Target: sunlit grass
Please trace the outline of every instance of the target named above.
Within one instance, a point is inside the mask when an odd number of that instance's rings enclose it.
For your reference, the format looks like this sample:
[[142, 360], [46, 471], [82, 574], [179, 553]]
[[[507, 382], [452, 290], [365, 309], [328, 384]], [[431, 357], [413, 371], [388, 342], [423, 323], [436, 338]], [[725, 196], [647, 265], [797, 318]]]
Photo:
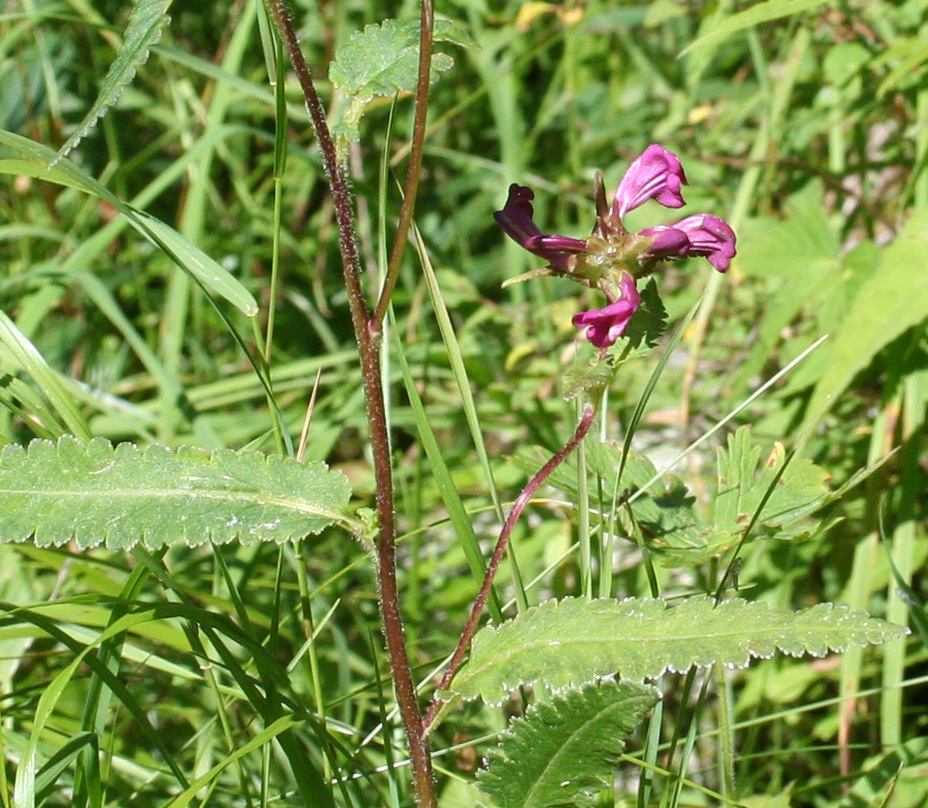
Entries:
[[[467, 3], [441, 10], [467, 23], [479, 49], [445, 47], [456, 63], [433, 87], [415, 235], [394, 294], [386, 361], [397, 486], [400, 574], [413, 660], [426, 700], [436, 667], [452, 651], [503, 518], [527, 478], [508, 459], [533, 445], [550, 456], [574, 430], [578, 410], [563, 397], [562, 375], [590, 357], [569, 319], [594, 296], [555, 277], [502, 286], [539, 262], [503, 237], [492, 221], [512, 181], [535, 187], [536, 220], [545, 232], [589, 235], [592, 171], [603, 170], [612, 189], [633, 156], [657, 141], [686, 158], [688, 211], [709, 210], [730, 219], [740, 234], [739, 258], [724, 278], [693, 261], [676, 265], [658, 280], [679, 344], [656, 375], [661, 347], [621, 367], [596, 437], [622, 445], [633, 423], [634, 444], [662, 463], [705, 439], [674, 467], [703, 506], [714, 484], [714, 426], [732, 412], [768, 444], [801, 442], [838, 485], [900, 445], [901, 452], [833, 508], [833, 527], [801, 542], [751, 544], [736, 578], [746, 597], [796, 608], [831, 599], [901, 622], [924, 620], [925, 511], [925, 316], [917, 274], [879, 300], [877, 315], [902, 295], [912, 304], [893, 322], [878, 321], [820, 420], [818, 381], [836, 360], [830, 351], [864, 281], [881, 271], [894, 236], [928, 204], [926, 104], [918, 52], [919, 4], [868, 4], [852, 13], [824, 7], [765, 23], [679, 56], [713, 21], [709, 7], [614, 4], [603, 0], [574, 7]], [[12, 326], [0, 349], [0, 433], [7, 444], [74, 433], [120, 441], [292, 451], [319, 378], [304, 456], [344, 471], [360, 508], [374, 502], [361, 383], [339, 265], [332, 208], [301, 98], [292, 82], [271, 86], [256, 3], [173, 8], [171, 26], [120, 100], [69, 157], [122, 201], [171, 225], [241, 282], [262, 307], [256, 324], [203, 290], [98, 197], [27, 173], [0, 149], [0, 296]], [[233, 547], [127, 554], [0, 546], [0, 806], [297, 805], [301, 793], [335, 806], [411, 805], [405, 743], [383, 654], [374, 573], [364, 543], [332, 528], [293, 547]], [[923, 805], [925, 637], [919, 634], [878, 649], [851, 650], [839, 659], [766, 661], [736, 675], [664, 676], [662, 709], [629, 748], [612, 805], [715, 805], [768, 796], [774, 805]], [[0, 127], [56, 151], [87, 112], [120, 45], [127, 12], [120, 4], [13, 4], [0, 17]], [[576, 506], [549, 495], [530, 506], [499, 577], [490, 614], [510, 616], [543, 598], [593, 591], [614, 596], [714, 591], [714, 568], [666, 569], [617, 534], [600, 548], [598, 514], [616, 493], [588, 490], [578, 533]], [[412, 107], [402, 98], [370, 108], [349, 158], [372, 299], [399, 206], [394, 177], [403, 175]], [[431, 739], [447, 806], [473, 804], [472, 773], [505, 721], [501, 710], [470, 704], [452, 713]], [[346, 106], [324, 80], [326, 60], [348, 35], [386, 13], [372, 4], [353, 2], [292, 10], [334, 121]], [[792, 368], [789, 364], [826, 334], [831, 338]], [[925, 239], [913, 227], [912, 267]]]

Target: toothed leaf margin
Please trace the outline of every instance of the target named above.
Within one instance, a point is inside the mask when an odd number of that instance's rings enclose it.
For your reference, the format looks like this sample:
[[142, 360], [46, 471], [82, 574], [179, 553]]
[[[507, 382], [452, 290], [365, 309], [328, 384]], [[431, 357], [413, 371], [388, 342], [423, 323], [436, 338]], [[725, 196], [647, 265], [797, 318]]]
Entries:
[[493, 800], [497, 808], [550, 808], [567, 805], [577, 808], [595, 805], [597, 793], [610, 785], [627, 738], [659, 698], [656, 688], [626, 681], [603, 680], [576, 690], [568, 690], [549, 701], [539, 702], [529, 708], [524, 718], [515, 719], [503, 734], [499, 745], [489, 752], [486, 768], [478, 772], [478, 788]]
[[468, 700], [478, 698], [492, 704], [499, 703], [517, 686], [537, 684], [557, 691], [615, 675], [635, 681], [658, 677], [666, 671], [686, 672], [691, 666], [706, 667], [719, 662], [730, 667], [746, 667], [752, 657], [770, 658], [777, 650], [792, 656], [807, 654], [819, 657], [854, 646], [882, 643], [908, 633], [906, 628], [874, 618], [866, 613], [826, 602], [797, 612], [763, 603], [734, 599], [717, 603], [710, 597], [698, 596], [670, 604], [660, 599], [594, 600], [575, 598], [546, 602], [497, 627], [485, 627], [476, 634], [470, 658], [451, 683], [450, 695]]
[[251, 451], [219, 450], [212, 452], [186, 446], [174, 451], [157, 445], [141, 449], [129, 442], [115, 446], [99, 437], [86, 444], [69, 435], [56, 441], [36, 440], [24, 447], [9, 444], [0, 453], [0, 541], [33, 543], [38, 546], [60, 545], [72, 541], [81, 549], [103, 544], [114, 549], [126, 550], [140, 543], [152, 549], [166, 545], [266, 541], [282, 542], [317, 533], [331, 523], [344, 519], [351, 489], [345, 476], [319, 462], [301, 464], [288, 458]]

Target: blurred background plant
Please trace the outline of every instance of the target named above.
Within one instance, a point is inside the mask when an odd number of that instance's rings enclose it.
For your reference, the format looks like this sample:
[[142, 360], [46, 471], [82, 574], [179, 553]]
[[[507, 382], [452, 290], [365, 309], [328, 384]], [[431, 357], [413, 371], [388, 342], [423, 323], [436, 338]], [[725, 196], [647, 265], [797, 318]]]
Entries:
[[[504, 238], [492, 220], [513, 181], [535, 188], [536, 220], [544, 231], [587, 236], [593, 169], [614, 188], [630, 160], [655, 141], [681, 155], [689, 178], [686, 210], [725, 215], [739, 233], [739, 255], [724, 279], [699, 259], [674, 266], [659, 281], [671, 325], [704, 294], [703, 303], [659, 380], [634, 442], [659, 464], [676, 455], [825, 334], [830, 338], [737, 416], [761, 441], [797, 446], [840, 483], [898, 446], [895, 456], [833, 507], [831, 529], [801, 541], [752, 544], [737, 577], [751, 598], [793, 608], [833, 599], [915, 627], [913, 638], [834, 659], [769, 661], [732, 678], [734, 689], [702, 705], [683, 782], [628, 761], [616, 785], [615, 804], [716, 804], [698, 788], [718, 789], [727, 777], [713, 717], [729, 710], [736, 725], [735, 796], [746, 806], [923, 806], [926, 796], [925, 478], [928, 462], [923, 436], [928, 397], [928, 101], [923, 0], [837, 4], [770, 1], [752, 6], [671, 2], [499, 3], [459, 0], [439, 11], [463, 25], [476, 47], [437, 43], [455, 61], [434, 84], [416, 222], [435, 282], [410, 250], [393, 301], [388, 372], [400, 525], [401, 582], [413, 660], [424, 681], [454, 643], [479, 582], [468, 565], [466, 531], [422, 442], [432, 434], [482, 548], [496, 539], [500, 510], [526, 482], [508, 456], [535, 444], [550, 454], [570, 436], [577, 414], [559, 379], [587, 357], [570, 316], [599, 302], [556, 277], [502, 287], [538, 262]], [[0, 305], [63, 381], [63, 391], [42, 386], [5, 342], [0, 355], [0, 435], [7, 444], [74, 431], [62, 415], [69, 398], [92, 433], [116, 441], [273, 449], [278, 431], [259, 368], [265, 355], [281, 420], [296, 443], [318, 378], [305, 459], [325, 460], [348, 475], [360, 506], [373, 496], [361, 387], [326, 184], [299, 93], [292, 83], [273, 85], [286, 64], [268, 36], [259, 3], [175, 5], [160, 42], [116, 103], [68, 156], [120, 199], [168, 223], [242, 281], [259, 301], [267, 348], [244, 314], [212, 306], [195, 285], [105, 201], [28, 173], [6, 139], [0, 147]], [[299, 545], [170, 550], [162, 556], [0, 546], [1, 805], [294, 805], [294, 763], [305, 755], [321, 805], [410, 805], [378, 628], [376, 587], [364, 547], [334, 528]], [[91, 109], [122, 42], [130, 9], [120, 2], [10, 1], [0, 16], [0, 128], [57, 150]], [[392, 172], [402, 177], [411, 117], [409, 96], [372, 102], [346, 155], [358, 201], [363, 257], [374, 287], [398, 204]], [[499, 599], [528, 603], [581, 591], [584, 563], [574, 548], [576, 529], [553, 494], [535, 505], [513, 539], [519, 570], [503, 565]], [[387, 18], [416, 20], [416, 4], [293, 3], [302, 45], [336, 124], [351, 107], [326, 81], [327, 66], [354, 31]], [[445, 805], [473, 805], [469, 774], [504, 719], [496, 709], [472, 705], [449, 716], [434, 739]], [[655, 365], [651, 354], [625, 363], [607, 398], [601, 438], [620, 442]], [[638, 547], [617, 543], [609, 595], [648, 593]], [[268, 744], [294, 704], [326, 717], [299, 727], [300, 752]], [[714, 483], [710, 455], [697, 450], [677, 470], [701, 503]], [[682, 729], [697, 686], [666, 678], [665, 720]], [[106, 634], [126, 600], [174, 604], [174, 610]], [[684, 573], [656, 568], [665, 592], [702, 591], [714, 585], [704, 565]], [[7, 779], [29, 753], [47, 762], [32, 785]], [[651, 204], [628, 216], [632, 228], [678, 217]], [[476, 412], [487, 454], [474, 446], [467, 406]], [[640, 757], [666, 765], [653, 733]], [[454, 337], [438, 327], [446, 309]], [[119, 671], [122, 691], [104, 674]]]

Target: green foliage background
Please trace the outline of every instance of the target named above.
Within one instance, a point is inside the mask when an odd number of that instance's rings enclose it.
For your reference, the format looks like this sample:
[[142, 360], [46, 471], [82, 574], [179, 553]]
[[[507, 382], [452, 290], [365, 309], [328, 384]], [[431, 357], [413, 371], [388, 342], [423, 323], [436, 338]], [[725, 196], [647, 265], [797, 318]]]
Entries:
[[[690, 179], [685, 210], [725, 216], [739, 233], [739, 256], [724, 278], [699, 261], [674, 266], [657, 280], [671, 324], [705, 298], [661, 378], [634, 441], [661, 466], [826, 334], [825, 342], [736, 417], [763, 444], [795, 446], [827, 471], [835, 488], [898, 446], [898, 453], [829, 510], [830, 529], [813, 537], [753, 542], [736, 577], [750, 598], [793, 609], [831, 600], [915, 627], [914, 637], [836, 659], [767, 661], [736, 677], [693, 718], [699, 678], [663, 677], [663, 712], [631, 746], [610, 804], [711, 805], [730, 779], [741, 805], [921, 806], [926, 798], [925, 626], [925, 419], [928, 408], [928, 100], [923, 2], [618, 3], [488, 3], [460, 0], [438, 10], [463, 25], [477, 47], [437, 44], [455, 61], [435, 81], [417, 221], [433, 275], [410, 250], [396, 292], [388, 365], [400, 516], [403, 601], [417, 674], [425, 681], [453, 645], [478, 584], [468, 564], [468, 540], [493, 541], [501, 502], [510, 502], [527, 478], [508, 458], [534, 445], [554, 452], [572, 431], [577, 416], [560, 379], [588, 359], [569, 317], [594, 299], [552, 277], [502, 287], [537, 262], [501, 235], [492, 218], [512, 181], [534, 187], [540, 227], [582, 237], [593, 224], [592, 171], [600, 168], [613, 189], [629, 161], [652, 141], [678, 152]], [[165, 222], [235, 278], [261, 306], [260, 328], [204, 279], [217, 304], [109, 200], [26, 169], [15, 136], [58, 150], [90, 114], [126, 31], [130, 9], [123, 2], [9, 2], [0, 17], [0, 148], [0, 307], [13, 325], [0, 342], [0, 440], [11, 445], [71, 432], [127, 442], [289, 451], [298, 441], [317, 374], [319, 386], [303, 458], [327, 462], [348, 477], [359, 507], [372, 501], [361, 386], [322, 168], [295, 84], [280, 82], [254, 2], [177, 4], [150, 55], [112, 107], [67, 156], [118, 200]], [[364, 545], [334, 527], [298, 543], [124, 553], [0, 545], [1, 806], [295, 805], [298, 786], [325, 805], [410, 805], [377, 620], [376, 586]], [[398, 206], [392, 174], [403, 175], [411, 106], [403, 94], [368, 106], [349, 156], [372, 290]], [[525, 603], [583, 592], [590, 566], [575, 548], [579, 533], [554, 493], [532, 509], [513, 539], [518, 568], [504, 564], [498, 600]], [[388, 17], [416, 19], [415, 6], [347, 1], [291, 8], [335, 123], [351, 108], [326, 80], [327, 65], [352, 33]], [[451, 713], [435, 736], [444, 805], [474, 805], [470, 774], [505, 721], [498, 710], [476, 704]], [[620, 443], [655, 363], [651, 354], [624, 364], [609, 394], [603, 437]], [[616, 540], [599, 593], [616, 597], [651, 593], [637, 546]], [[704, 446], [677, 468], [707, 519], [716, 471]], [[662, 594], [711, 591], [719, 571], [711, 563], [659, 571]], [[667, 211], [650, 205], [629, 216], [634, 227], [667, 221]], [[658, 745], [676, 731], [687, 737], [684, 765]], [[466, 418], [472, 401], [488, 458], [483, 463]], [[445, 478], [461, 493], [467, 528], [446, 499]], [[31, 758], [43, 768], [32, 783], [15, 773]], [[728, 756], [718, 726], [732, 726], [736, 755]], [[429, 433], [445, 462], [425, 451]]]

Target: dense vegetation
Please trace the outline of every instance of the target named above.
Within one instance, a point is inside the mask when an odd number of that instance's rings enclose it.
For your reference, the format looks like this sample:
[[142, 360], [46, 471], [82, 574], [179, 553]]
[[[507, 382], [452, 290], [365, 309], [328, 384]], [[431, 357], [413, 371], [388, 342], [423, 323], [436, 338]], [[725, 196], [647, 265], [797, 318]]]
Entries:
[[[528, 479], [569, 440], [583, 409], [569, 394], [597, 352], [570, 322], [578, 310], [602, 305], [602, 295], [555, 276], [504, 284], [540, 265], [493, 222], [512, 182], [532, 187], [540, 230], [586, 238], [595, 220], [594, 171], [601, 171], [610, 195], [633, 160], [654, 142], [679, 155], [687, 174], [686, 210], [723, 216], [738, 234], [738, 254], [724, 276], [699, 257], [667, 265], [639, 288], [666, 332], [629, 350], [597, 400], [598, 418], [586, 442], [539, 491], [514, 529], [487, 612], [508, 618], [553, 598], [722, 596], [794, 611], [833, 601], [912, 628], [910, 636], [821, 658], [780, 656], [734, 671], [722, 663], [656, 677], [663, 699], [615, 758], [616, 781], [589, 801], [602, 806], [923, 806], [928, 800], [925, 421], [928, 410], [928, 118], [924, 2], [621, 3], [604, 0], [560, 4], [457, 1], [437, 11], [457, 24], [439, 31], [413, 234], [392, 297], [382, 355], [396, 497], [399, 590], [412, 669], [425, 703], [459, 637], [502, 523]], [[127, 52], [128, 4], [100, 0], [13, 0], [0, 15], [0, 508], [0, 807], [309, 805], [412, 806], [408, 751], [382, 635], [374, 541], [376, 488], [364, 394], [330, 187], [291, 64], [260, 2], [174, 4], [157, 45]], [[91, 437], [146, 447], [252, 450], [325, 462], [349, 481], [352, 517], [302, 524], [299, 541], [233, 541], [188, 527], [181, 494], [162, 505], [138, 497], [117, 523], [106, 490], [70, 506], [54, 487], [63, 467], [78, 468]], [[374, 306], [393, 242], [413, 130], [413, 92], [372, 93], [363, 115], [328, 77], [336, 56], [345, 73], [377, 53], [348, 49], [352, 34], [389, 18], [416, 25], [417, 3], [292, 3], [302, 49], [341, 144], [354, 195], [365, 293]], [[767, 486], [818, 501], [787, 528], [758, 518], [749, 543], [720, 542], [685, 552], [621, 499], [673, 460], [662, 506], [717, 528], [726, 470], [755, 476]], [[542, 687], [451, 706], [430, 737], [441, 807], [479, 805], [474, 774], [510, 718], [546, 695]], [[15, 447], [63, 437], [52, 474]], [[652, 201], [627, 215], [631, 231], [680, 218]], [[229, 276], [190, 273], [194, 244]], [[133, 477], [138, 488], [161, 479], [146, 466]], [[158, 31], [168, 3], [146, 2]], [[83, 135], [50, 170], [51, 157], [76, 133]], [[20, 480], [48, 496], [11, 496]], [[339, 481], [326, 508], [345, 513]], [[120, 81], [105, 79], [123, 57]]]

